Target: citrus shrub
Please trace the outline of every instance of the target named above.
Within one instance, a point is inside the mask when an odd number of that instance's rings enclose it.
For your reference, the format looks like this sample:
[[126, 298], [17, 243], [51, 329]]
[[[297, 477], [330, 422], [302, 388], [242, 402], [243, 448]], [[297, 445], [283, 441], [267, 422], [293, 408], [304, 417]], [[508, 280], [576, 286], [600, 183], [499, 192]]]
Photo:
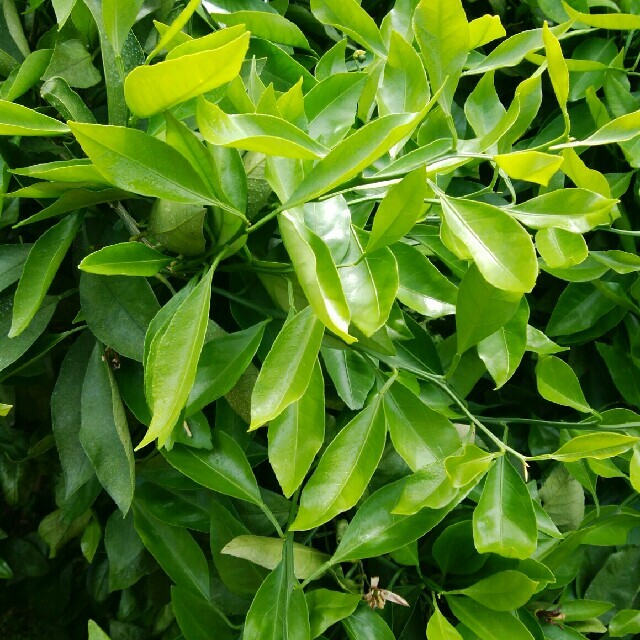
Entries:
[[2, 638], [231, 639], [473, 640], [523, 640], [632, 637], [640, 632], [640, 565], [638, 491], [640, 487], [640, 258], [637, 253], [640, 110], [637, 91], [639, 1], [534, 0], [298, 1], [4, 0], [0, 17], [0, 185], [3, 195], [0, 222], [0, 481], [5, 499], [0, 522], [0, 627]]

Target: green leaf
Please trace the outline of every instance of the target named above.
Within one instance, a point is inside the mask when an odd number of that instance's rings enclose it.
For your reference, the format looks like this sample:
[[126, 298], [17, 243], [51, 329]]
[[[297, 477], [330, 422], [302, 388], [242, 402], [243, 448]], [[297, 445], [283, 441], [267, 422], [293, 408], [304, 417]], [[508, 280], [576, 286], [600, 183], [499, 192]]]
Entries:
[[535, 151], [520, 151], [516, 152], [493, 156], [497, 166], [505, 172], [509, 177], [520, 180], [524, 180], [547, 186], [552, 177], [560, 168], [564, 161], [563, 157]]
[[392, 114], [376, 119], [355, 132], [337, 145], [321, 160], [313, 168], [305, 177], [282, 207], [286, 209], [290, 209], [318, 197], [354, 177], [412, 132], [432, 106], [433, 99], [418, 113], [400, 114]]
[[640, 270], [640, 257], [634, 254], [623, 251], [614, 250], [608, 251], [592, 251], [588, 254], [606, 266], [621, 274], [631, 273]]
[[527, 232], [510, 216], [501, 209], [490, 204], [458, 198], [452, 198], [440, 193], [443, 215], [450, 231], [465, 245], [485, 280], [496, 288], [517, 293], [530, 292], [536, 281], [538, 270], [534, 246]]
[[458, 575], [466, 575], [476, 573], [487, 562], [487, 556], [479, 554], [476, 550], [473, 543], [473, 528], [471, 520], [463, 520], [447, 527], [437, 538], [434, 543], [432, 552], [434, 559], [445, 577], [449, 574]]
[[321, 23], [331, 25], [344, 32], [354, 40], [380, 57], [386, 57], [386, 49], [377, 26], [374, 21], [359, 4], [356, 0], [311, 0], [311, 10], [315, 16]]
[[82, 216], [79, 212], [63, 220], [49, 229], [39, 237], [31, 249], [24, 265], [22, 275], [15, 294], [13, 310], [12, 324], [8, 336], [13, 338], [19, 335], [28, 327], [38, 310], [63, 260], [81, 225]]
[[363, 493], [379, 462], [383, 452], [386, 436], [386, 429], [382, 398], [378, 396], [343, 428], [329, 445], [322, 456], [315, 471], [303, 490], [300, 500], [300, 508], [295, 520], [291, 526], [291, 530], [308, 530], [327, 522], [338, 514], [354, 506]]
[[469, 598], [457, 596], [446, 596], [446, 600], [454, 615], [468, 628], [484, 640], [503, 640], [507, 637], [511, 640], [535, 640], [524, 624], [509, 612], [497, 612], [489, 609]]
[[565, 117], [565, 127], [567, 133], [569, 129], [569, 123], [567, 111], [566, 112], [569, 93], [569, 73], [559, 41], [549, 28], [546, 20], [543, 24], [543, 39], [547, 61], [547, 67], [553, 88], [561, 110]]
[[585, 146], [590, 147], [623, 142], [633, 139], [640, 134], [640, 110], [620, 116], [612, 120], [603, 126], [590, 136], [584, 139], [555, 145], [553, 149], [560, 149]]
[[152, 412], [152, 420], [148, 430], [137, 449], [145, 446], [157, 438], [159, 447], [166, 442], [179, 416], [187, 401], [196, 376], [197, 365], [204, 342], [209, 315], [209, 308], [213, 271], [212, 267], [172, 314], [170, 319], [154, 337], [150, 345], [145, 374], [145, 386], [149, 405]]
[[33, 319], [28, 328], [15, 338], [9, 338], [8, 333], [11, 324], [12, 312], [12, 302], [10, 297], [5, 295], [0, 300], [0, 371], [4, 370], [21, 357], [45, 330], [55, 311], [58, 299], [54, 297], [47, 297]]
[[70, 129], [67, 125], [56, 120], [50, 117], [39, 113], [22, 105], [12, 103], [5, 100], [0, 100], [0, 135], [5, 136], [56, 136], [69, 133]]
[[0, 291], [2, 291], [14, 283], [20, 278], [24, 265], [24, 263], [31, 249], [32, 245], [28, 244], [8, 244], [6, 245], [0, 245]]
[[594, 14], [584, 13], [576, 10], [566, 2], [562, 2], [562, 6], [570, 18], [580, 23], [599, 28], [611, 30], [631, 30], [640, 28], [640, 19], [637, 15], [621, 13], [606, 13]]
[[53, 51], [50, 49], [40, 49], [29, 54], [21, 65], [12, 71], [0, 89], [0, 99], [12, 102], [21, 96], [34, 86], [40, 79], [48, 65]]
[[298, 588], [294, 573], [293, 537], [289, 536], [283, 547], [282, 559], [279, 565], [266, 579], [256, 594], [246, 618], [243, 636], [244, 640], [279, 640], [286, 638], [293, 640], [310, 640], [309, 614], [303, 590]]
[[126, 242], [105, 247], [85, 257], [78, 266], [81, 270], [90, 273], [106, 275], [153, 276], [171, 263], [171, 259], [147, 245], [136, 242]]
[[372, 253], [364, 253], [365, 232], [353, 231], [349, 251], [345, 257], [346, 264], [340, 268], [339, 274], [351, 316], [351, 321], [365, 336], [370, 337], [384, 325], [388, 318], [398, 290], [398, 269], [394, 255], [387, 247], [383, 247]]
[[72, 495], [94, 475], [93, 467], [80, 442], [79, 433], [81, 426], [81, 401], [83, 384], [89, 360], [96, 342], [89, 332], [85, 332], [71, 347], [64, 358], [51, 398], [51, 411], [52, 427], [65, 481], [65, 492], [67, 497]]
[[395, 382], [384, 396], [384, 408], [390, 435], [394, 447], [411, 469], [415, 471], [435, 461], [442, 460], [460, 448], [460, 438], [452, 423], [445, 417], [430, 408], [402, 384]]
[[616, 201], [585, 189], [562, 189], [547, 193], [514, 206], [507, 207], [506, 211], [526, 226], [535, 229], [553, 227], [577, 233], [583, 233], [592, 229], [597, 226], [610, 223], [613, 219], [610, 213]]
[[403, 243], [396, 243], [392, 249], [398, 265], [399, 277], [398, 300], [412, 309], [430, 318], [436, 318], [455, 313], [458, 288], [440, 272], [420, 250], [413, 246]]
[[174, 20], [167, 30], [162, 33], [161, 36], [153, 50], [149, 54], [145, 62], [148, 63], [172, 41], [178, 35], [200, 5], [200, 0], [190, 0], [187, 4]]
[[93, 64], [91, 55], [80, 40], [63, 40], [56, 44], [49, 64], [42, 77], [45, 81], [58, 76], [66, 81], [70, 87], [85, 89], [97, 85], [101, 80], [101, 75]]
[[324, 589], [316, 589], [305, 594], [309, 611], [311, 638], [316, 638], [334, 624], [351, 615], [355, 610], [362, 598], [359, 594], [346, 593]]
[[65, 182], [95, 182], [102, 185], [108, 184], [92, 164], [86, 159], [74, 160], [50, 162], [11, 170], [13, 174], [45, 179], [47, 180]]
[[160, 308], [153, 292], [147, 281], [141, 277], [102, 276], [82, 273], [80, 280], [80, 300], [83, 313], [88, 326], [93, 334], [102, 342], [120, 354], [141, 362], [143, 358], [143, 346], [147, 327]]
[[251, 430], [259, 427], [280, 415], [290, 404], [301, 398], [309, 384], [324, 332], [324, 328], [310, 306], [288, 319], [275, 341], [262, 366], [252, 394], [251, 403]]
[[119, 56], [126, 41], [130, 31], [136, 21], [138, 13], [143, 3], [143, 0], [103, 0], [102, 5], [102, 14], [106, 35], [113, 48], [115, 55]]
[[556, 404], [573, 408], [584, 413], [592, 413], [593, 409], [588, 404], [585, 398], [576, 375], [569, 365], [555, 356], [549, 355], [540, 358], [535, 370], [538, 391], [543, 398]]
[[88, 622], [88, 640], [110, 640], [109, 636], [91, 619]]
[[216, 639], [221, 640], [233, 640], [233, 631], [228, 627], [227, 622], [221, 615], [217, 607], [201, 596], [181, 587], [172, 586], [171, 591], [171, 603], [177, 621], [185, 640], [206, 640], [210, 638], [211, 630], [215, 629]]
[[109, 562], [109, 587], [110, 591], [120, 590], [128, 588], [135, 584], [149, 569], [149, 564], [144, 545], [134, 527], [133, 517], [130, 511], [124, 519], [119, 511], [114, 511], [108, 519], [105, 529], [104, 544]]
[[443, 615], [437, 605], [438, 604], [434, 604], [434, 611], [429, 619], [426, 630], [427, 636], [430, 640], [463, 640], [462, 637]]
[[[244, 559], [271, 570], [275, 569], [281, 560], [283, 552], [284, 540], [280, 538], [250, 535], [243, 535], [235, 538], [222, 549], [221, 553]], [[305, 545], [293, 543], [294, 574], [297, 579], [303, 580], [311, 576], [329, 560], [329, 556]]]
[[611, 620], [609, 624], [609, 635], [612, 637], [622, 637], [628, 634], [633, 634], [640, 633], [640, 611], [628, 609], [624, 609], [617, 612]]
[[473, 514], [474, 542], [477, 550], [481, 553], [494, 553], [509, 558], [525, 559], [532, 555], [537, 545], [537, 527], [533, 505], [524, 481], [504, 455], [499, 457], [487, 476], [482, 495]]
[[439, 101], [445, 113], [449, 113], [457, 85], [470, 48], [470, 38], [469, 25], [461, 0], [422, 0], [416, 8], [413, 19], [413, 27], [425, 64], [433, 91], [443, 90]]
[[426, 178], [424, 168], [419, 168], [409, 173], [398, 183], [392, 186], [378, 207], [366, 248], [368, 254], [382, 247], [390, 245], [402, 239], [412, 228], [422, 214], [426, 189]]
[[81, 394], [81, 424], [79, 432], [79, 439], [94, 468], [100, 482], [119, 507], [123, 514], [127, 513], [132, 502], [135, 482], [134, 457], [124, 407], [115, 380], [107, 362], [102, 359], [102, 346], [98, 343], [94, 348], [88, 363]]
[[198, 363], [195, 379], [187, 403], [187, 415], [192, 415], [226, 394], [232, 389], [250, 364], [261, 342], [267, 322], [261, 322], [245, 330], [230, 334], [216, 336], [204, 344]]
[[213, 449], [209, 451], [176, 444], [170, 451], [163, 450], [163, 455], [172, 466], [199, 484], [219, 493], [227, 495], [258, 505], [262, 505], [262, 499], [252, 470], [241, 447], [229, 435], [216, 428], [212, 433]]
[[501, 22], [500, 16], [496, 15], [490, 15], [486, 14], [469, 22], [469, 28], [470, 42], [469, 46], [470, 50], [475, 49], [495, 40], [506, 36], [506, 32]]
[[279, 217], [278, 223], [283, 242], [292, 262], [301, 286], [317, 318], [328, 328], [348, 343], [354, 342], [354, 338], [348, 334], [350, 314], [337, 270], [328, 247], [294, 212], [285, 211]]
[[478, 355], [485, 365], [496, 385], [496, 389], [501, 388], [515, 373], [526, 351], [530, 346], [527, 333], [528, 329], [529, 307], [524, 297], [517, 311], [503, 326], [494, 333], [480, 341], [477, 345]]
[[571, 232], [564, 229], [552, 228], [546, 228], [538, 231], [535, 236], [536, 246], [540, 255], [543, 259], [548, 267], [553, 268], [567, 268], [581, 263], [588, 257], [589, 253], [587, 245], [582, 235]]
[[269, 461], [285, 496], [289, 498], [302, 483], [324, 441], [325, 423], [324, 384], [321, 368], [316, 359], [308, 386], [301, 397], [292, 403], [278, 416], [268, 424], [268, 447]]
[[395, 636], [383, 618], [366, 606], [361, 604], [352, 615], [342, 620], [342, 624], [347, 634], [349, 640], [360, 640], [365, 638], [373, 640], [393, 640]]
[[584, 491], [579, 482], [572, 477], [566, 467], [558, 464], [551, 472], [540, 489], [539, 493], [544, 509], [558, 528], [562, 531], [578, 529], [585, 512], [585, 498]]
[[614, 432], [603, 431], [596, 433], [592, 433], [576, 436], [553, 453], [547, 454], [545, 457], [565, 462], [574, 462], [586, 458], [591, 458], [600, 460], [610, 458], [621, 454], [630, 449], [640, 440], [636, 437]]
[[184, 528], [170, 525], [159, 520], [151, 514], [144, 502], [136, 498], [133, 505], [135, 527], [145, 546], [157, 561], [164, 571], [175, 584], [193, 594], [201, 597], [209, 601], [210, 593], [208, 564], [204, 553], [188, 531]]
[[391, 32], [389, 51], [377, 95], [378, 108], [381, 116], [393, 113], [418, 112], [430, 97], [430, 92], [423, 64], [418, 54], [411, 44], [395, 31]]
[[101, 174], [115, 186], [125, 190], [145, 195], [188, 204], [215, 204], [229, 210], [229, 205], [218, 202], [185, 158], [177, 151], [167, 144], [141, 131], [122, 127], [77, 123], [70, 123], [71, 130], [85, 152]]
[[525, 605], [537, 590], [538, 583], [530, 579], [523, 573], [513, 570], [506, 570], [494, 574], [475, 583], [459, 592], [473, 599], [486, 607], [495, 611], [511, 611]]
[[227, 114], [215, 105], [200, 97], [198, 102], [197, 113], [198, 126], [204, 138], [212, 144], [239, 148], [275, 156], [305, 159], [317, 159], [326, 155], [327, 150], [297, 127], [283, 119], [272, 115], [254, 114]]
[[322, 346], [321, 351], [323, 360], [327, 371], [334, 385], [339, 396], [351, 410], [358, 410], [363, 407], [369, 392], [375, 381], [375, 371], [371, 363], [363, 355], [352, 349], [335, 349]]

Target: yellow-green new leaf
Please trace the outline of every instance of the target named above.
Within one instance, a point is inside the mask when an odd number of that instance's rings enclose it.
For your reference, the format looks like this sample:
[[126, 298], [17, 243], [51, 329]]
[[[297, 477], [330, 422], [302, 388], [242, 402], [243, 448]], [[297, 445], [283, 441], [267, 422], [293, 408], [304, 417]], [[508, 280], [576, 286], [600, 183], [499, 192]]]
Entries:
[[14, 298], [12, 324], [8, 336], [14, 338], [27, 328], [38, 310], [56, 274], [58, 269], [79, 229], [82, 221], [82, 215], [78, 212], [66, 218], [49, 229], [40, 236], [31, 249], [24, 265], [22, 274]]
[[[236, 537], [222, 549], [221, 553], [244, 559], [271, 570], [275, 569], [282, 558], [284, 539], [252, 535], [242, 535]], [[294, 574], [297, 579], [303, 580], [314, 574], [323, 564], [329, 560], [329, 556], [317, 550], [299, 543], [293, 543]]]
[[300, 500], [300, 508], [294, 522], [291, 526], [291, 530], [307, 530], [321, 525], [355, 505], [365, 490], [381, 458], [386, 438], [386, 426], [382, 398], [378, 395], [370, 404], [353, 418], [338, 434], [324, 452], [315, 471], [303, 490]]
[[469, 49], [473, 50], [497, 39], [506, 36], [506, 32], [501, 22], [500, 16], [486, 14], [469, 22]]
[[266, 154], [266, 155], [315, 160], [324, 156], [328, 150], [297, 127], [283, 119], [272, 115], [258, 114], [228, 114], [215, 105], [200, 97], [197, 108], [197, 120], [200, 131], [205, 140], [215, 145], [234, 147]]
[[292, 403], [300, 399], [309, 385], [324, 332], [324, 326], [309, 306], [287, 321], [278, 335], [261, 368], [251, 398], [251, 421], [250, 430], [256, 429], [279, 415]]
[[448, 197], [441, 193], [442, 210], [449, 229], [467, 248], [483, 277], [496, 288], [523, 293], [530, 292], [535, 284], [538, 272], [537, 260], [533, 243], [529, 235], [519, 223], [501, 209], [490, 204], [466, 199]]
[[582, 235], [566, 230], [551, 227], [539, 230], [536, 234], [535, 240], [538, 251], [548, 267], [553, 268], [567, 268], [581, 263], [588, 257], [589, 253], [587, 245]]
[[435, 603], [435, 609], [428, 622], [426, 630], [427, 637], [430, 640], [464, 640], [458, 632], [449, 622], [440, 611]]
[[640, 110], [623, 115], [608, 122], [594, 133], [585, 139], [555, 145], [552, 149], [559, 149], [573, 147], [580, 147], [585, 146], [589, 147], [624, 142], [636, 137], [640, 134]]
[[215, 89], [232, 80], [238, 75], [248, 47], [250, 34], [246, 32], [233, 41], [216, 49], [185, 55], [150, 66], [146, 65], [137, 66], [127, 77], [124, 86], [126, 102], [133, 113], [140, 117], [145, 118], [168, 109], [189, 99]]
[[184, 8], [169, 27], [161, 36], [155, 47], [147, 57], [146, 62], [147, 63], [157, 55], [168, 44], [180, 33], [182, 29], [187, 23], [193, 14], [200, 5], [201, 0], [190, 0]]
[[536, 151], [519, 151], [519, 152], [497, 155], [493, 158], [499, 168], [503, 170], [509, 177], [520, 180], [524, 180], [547, 186], [551, 178], [560, 168], [564, 161], [563, 157]]
[[569, 17], [577, 22], [598, 28], [609, 30], [622, 30], [626, 31], [640, 29], [640, 15], [620, 13], [605, 13], [591, 14], [579, 12], [565, 2], [562, 2], [562, 6]]
[[565, 122], [566, 132], [568, 132], [569, 125], [568, 116], [566, 111], [569, 92], [569, 72], [562, 51], [560, 44], [556, 36], [550, 30], [546, 21], [543, 23], [543, 39], [547, 60], [548, 70], [552, 85], [561, 110], [565, 116]]
[[155, 335], [150, 346], [145, 375], [149, 379], [147, 400], [152, 412], [152, 419], [145, 437], [136, 449], [146, 446], [157, 438], [160, 447], [166, 442], [186, 403], [195, 378], [198, 362], [204, 341], [209, 317], [209, 309], [213, 269], [210, 269], [200, 282], [176, 309], [171, 318]]
[[19, 104], [15, 104], [4, 100], [0, 100], [0, 136], [56, 136], [69, 133], [70, 129], [66, 124]]
[[593, 413], [593, 409], [588, 404], [581, 389], [579, 381], [572, 368], [562, 360], [550, 354], [539, 359], [535, 372], [538, 391], [543, 398], [556, 404], [573, 408], [584, 413]]
[[[230, 27], [218, 30], [204, 36], [194, 39], [188, 36], [186, 41], [176, 44], [168, 53], [165, 60], [171, 60], [176, 58], [201, 52], [220, 48], [227, 44], [236, 40], [247, 31], [244, 25], [236, 25]], [[183, 33], [180, 35], [187, 35]]]

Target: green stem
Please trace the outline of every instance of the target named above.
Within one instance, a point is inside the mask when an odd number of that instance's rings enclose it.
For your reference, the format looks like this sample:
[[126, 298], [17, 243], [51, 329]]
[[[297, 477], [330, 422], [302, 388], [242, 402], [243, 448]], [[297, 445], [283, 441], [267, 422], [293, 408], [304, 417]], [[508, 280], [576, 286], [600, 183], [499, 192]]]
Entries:
[[277, 217], [277, 215], [284, 210], [280, 207], [271, 212], [262, 217], [262, 218], [248, 227], [246, 232], [249, 234], [253, 233], [272, 220]]
[[223, 289], [212, 287], [212, 293], [220, 295], [228, 299], [241, 305], [259, 312], [268, 317], [275, 317], [284, 319], [288, 316], [283, 311], [277, 310], [252, 303]]
[[[572, 423], [564, 421], [551, 421], [536, 419], [510, 417], [498, 418], [481, 416], [482, 421], [486, 424], [502, 425], [503, 424], [515, 425], [520, 424], [545, 426], [566, 429], [591, 430], [595, 427], [599, 427], [601, 422], [598, 418], [578, 423]], [[607, 425], [606, 428], [611, 430], [614, 426]]]
[[213, 602], [209, 601], [210, 605], [222, 619], [227, 626], [232, 629], [237, 631], [242, 630], [244, 625], [231, 622], [224, 612]]
[[264, 514], [269, 520], [273, 526], [277, 533], [280, 538], [284, 538], [285, 535], [280, 525], [274, 515], [265, 503], [261, 503], [260, 508]]
[[301, 583], [300, 588], [304, 589], [309, 583], [330, 569], [334, 564], [331, 559], [322, 565], [306, 579]]

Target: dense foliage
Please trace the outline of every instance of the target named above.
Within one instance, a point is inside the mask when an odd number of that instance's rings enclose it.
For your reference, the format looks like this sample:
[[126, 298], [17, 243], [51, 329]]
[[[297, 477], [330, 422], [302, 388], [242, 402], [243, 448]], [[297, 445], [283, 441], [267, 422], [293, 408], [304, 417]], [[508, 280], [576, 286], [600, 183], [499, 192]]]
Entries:
[[0, 4], [0, 403], [0, 484], [5, 499], [0, 518], [0, 637], [111, 640], [295, 639], [414, 640], [566, 640], [640, 635], [640, 273], [637, 169], [640, 165], [639, 1], [374, 0], [189, 0], [3, 0]]

